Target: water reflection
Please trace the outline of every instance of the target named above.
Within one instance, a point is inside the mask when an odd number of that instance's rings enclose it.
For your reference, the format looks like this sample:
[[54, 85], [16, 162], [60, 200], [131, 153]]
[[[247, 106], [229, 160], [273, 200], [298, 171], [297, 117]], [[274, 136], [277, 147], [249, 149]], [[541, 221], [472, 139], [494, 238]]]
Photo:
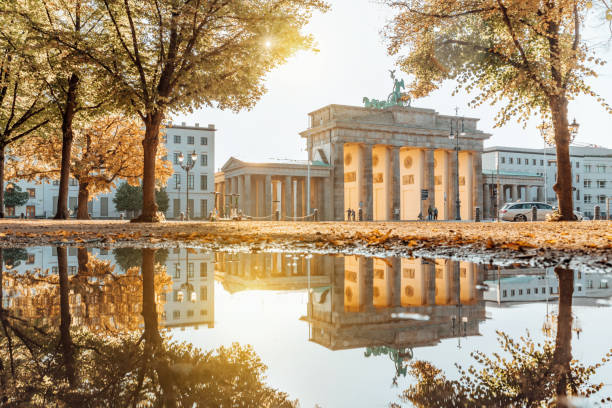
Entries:
[[[529, 317], [540, 320], [546, 334], [555, 341], [540, 354], [542, 363], [526, 369], [522, 383], [547, 377], [533, 401], [582, 390], [588, 379], [575, 374], [579, 366], [572, 366], [571, 336], [583, 331], [572, 310], [572, 303], [602, 306], [601, 297], [611, 297], [607, 275], [547, 269], [506, 269], [442, 259], [374, 258], [291, 253], [213, 253], [197, 249], [174, 248], [166, 250], [61, 248], [3, 249], [2, 304], [2, 379], [36, 372], [43, 384], [45, 376], [66, 384], [67, 389], [103, 381], [103, 373], [94, 378], [86, 371], [94, 367], [102, 372], [136, 376], [134, 382], [126, 386], [139, 398], [145, 398], [149, 386], [157, 390], [154, 400], [170, 406], [186, 399], [189, 392], [176, 382], [182, 373], [201, 373], [184, 382], [195, 389], [210, 383], [208, 364], [223, 365], [235, 360], [244, 362], [239, 375], [255, 372], [250, 379], [253, 393], [263, 392], [280, 406], [291, 403], [287, 396], [263, 385], [263, 367], [252, 350], [235, 347], [211, 354], [171, 344], [161, 328], [206, 328], [219, 331], [215, 324], [215, 281], [222, 295], [259, 291], [265, 297], [277, 293], [307, 293], [299, 319], [307, 323], [309, 341], [329, 350], [357, 350], [367, 361], [386, 361], [386, 372], [378, 373], [397, 386], [400, 379], [419, 382], [420, 388], [408, 388], [403, 397], [414, 404], [430, 399], [424, 406], [443, 406], [470, 393], [421, 360], [423, 351], [450, 342], [458, 349], [470, 347], [471, 338], [480, 337], [489, 312], [537, 302], [547, 303], [546, 315]], [[501, 348], [527, 367], [534, 355], [522, 353], [502, 337]], [[490, 378], [508, 376], [514, 367], [499, 365], [491, 368]], [[53, 365], [43, 369], [33, 362], [48, 354], [57, 359]], [[105, 358], [85, 356], [83, 350], [106, 350]], [[444, 358], [452, 362], [459, 361], [463, 350], [457, 350], [455, 355], [447, 354]], [[26, 371], [11, 371], [29, 358]], [[431, 394], [425, 394], [427, 380], [434, 383]], [[509, 386], [508, 393], [527, 391]], [[220, 390], [219, 398], [228, 398], [224, 390]], [[286, 347], [303, 349], [298, 343]], [[439, 391], [447, 386], [448, 395]], [[318, 362], [325, 371], [325, 361]]]

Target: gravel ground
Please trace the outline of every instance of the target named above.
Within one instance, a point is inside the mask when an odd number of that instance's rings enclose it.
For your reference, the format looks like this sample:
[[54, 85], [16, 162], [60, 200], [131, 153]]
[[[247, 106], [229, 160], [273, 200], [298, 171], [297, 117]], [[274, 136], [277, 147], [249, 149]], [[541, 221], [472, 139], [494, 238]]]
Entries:
[[186, 245], [203, 246], [213, 248], [239, 248], [243, 250], [264, 250], [270, 248], [296, 249], [303, 248], [324, 252], [364, 253], [375, 255], [395, 255], [445, 256], [491, 262], [516, 261], [538, 263], [565, 260], [585, 259], [599, 269], [612, 269], [612, 221], [590, 221], [561, 223], [543, 222], [532, 223], [414, 222], [267, 222], [245, 221], [199, 222], [167, 222], [156, 224], [137, 224], [124, 221], [100, 221], [8, 220], [0, 220], [0, 247], [45, 245], [114, 246], [143, 245], [162, 246]]

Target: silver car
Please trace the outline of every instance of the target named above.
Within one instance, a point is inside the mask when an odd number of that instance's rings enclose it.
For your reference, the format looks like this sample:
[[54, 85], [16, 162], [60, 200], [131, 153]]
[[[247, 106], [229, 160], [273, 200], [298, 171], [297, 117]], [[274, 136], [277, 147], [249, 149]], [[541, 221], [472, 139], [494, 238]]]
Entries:
[[542, 221], [546, 220], [546, 216], [552, 213], [554, 209], [552, 205], [540, 202], [518, 202], [516, 203], [507, 203], [499, 210], [499, 217], [501, 220], [512, 221], [524, 221], [531, 220], [532, 207], [535, 206], [537, 209], [537, 220]]

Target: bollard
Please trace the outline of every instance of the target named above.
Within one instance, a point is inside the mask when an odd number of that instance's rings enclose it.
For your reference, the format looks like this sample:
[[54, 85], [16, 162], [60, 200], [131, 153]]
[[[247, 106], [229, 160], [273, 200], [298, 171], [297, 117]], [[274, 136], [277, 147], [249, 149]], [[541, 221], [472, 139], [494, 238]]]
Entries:
[[481, 220], [481, 211], [480, 207], [475, 207], [475, 222], [480, 222]]
[[185, 215], [182, 211], [179, 216], [180, 220], [180, 221], [184, 221], [185, 219]]
[[600, 220], [601, 218], [601, 210], [599, 205], [596, 205], [594, 208], [594, 219], [596, 220]]
[[531, 209], [531, 220], [532, 222], [537, 221], [537, 208], [534, 204]]
[[281, 211], [277, 210], [276, 209], [275, 214], [276, 221], [280, 221], [280, 212]]
[[314, 221], [318, 221], [319, 220], [318, 217], [319, 219], [318, 209], [315, 208], [313, 211], [313, 217]]

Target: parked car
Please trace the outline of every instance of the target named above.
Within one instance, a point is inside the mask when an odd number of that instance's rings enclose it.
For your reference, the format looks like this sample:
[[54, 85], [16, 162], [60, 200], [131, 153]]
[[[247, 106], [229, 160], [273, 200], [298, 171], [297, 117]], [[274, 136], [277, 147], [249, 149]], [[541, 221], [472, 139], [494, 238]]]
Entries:
[[499, 218], [502, 220], [511, 221], [524, 221], [531, 220], [532, 207], [536, 205], [537, 211], [537, 220], [542, 221], [546, 220], [546, 216], [554, 211], [553, 206], [549, 204], [540, 202], [519, 202], [517, 203], [506, 203], [500, 210]]

